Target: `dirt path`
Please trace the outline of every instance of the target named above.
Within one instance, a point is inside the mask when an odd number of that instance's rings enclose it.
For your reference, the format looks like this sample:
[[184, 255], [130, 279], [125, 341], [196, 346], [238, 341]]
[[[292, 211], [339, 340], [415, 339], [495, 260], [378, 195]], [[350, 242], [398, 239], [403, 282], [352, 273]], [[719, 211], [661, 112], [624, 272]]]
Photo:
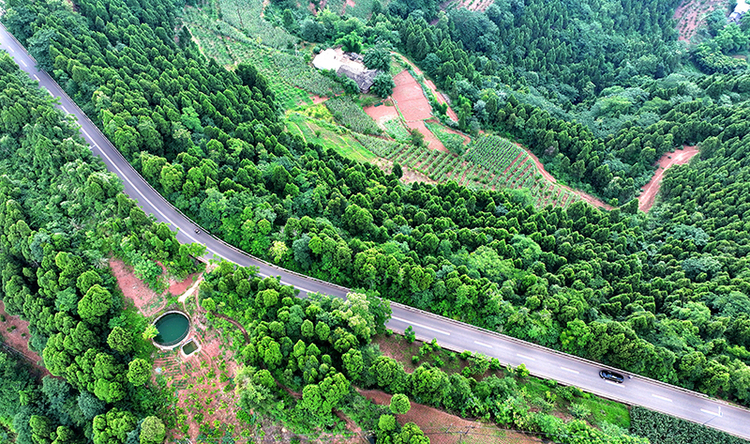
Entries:
[[677, 150], [673, 153], [668, 153], [662, 156], [657, 163], [658, 168], [651, 180], [642, 188], [643, 191], [638, 198], [639, 202], [639, 208], [641, 211], [648, 212], [654, 204], [655, 198], [658, 193], [663, 176], [666, 170], [673, 165], [679, 165], [688, 163], [692, 157], [699, 153], [699, 151], [696, 146], [685, 146], [681, 149]]

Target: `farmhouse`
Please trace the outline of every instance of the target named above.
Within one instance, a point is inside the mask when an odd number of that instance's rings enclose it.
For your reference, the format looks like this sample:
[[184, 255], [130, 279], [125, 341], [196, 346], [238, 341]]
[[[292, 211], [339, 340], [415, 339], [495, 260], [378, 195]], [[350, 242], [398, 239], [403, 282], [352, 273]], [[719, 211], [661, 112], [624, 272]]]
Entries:
[[325, 70], [333, 70], [338, 76], [345, 76], [355, 81], [362, 93], [368, 92], [373, 83], [375, 78], [379, 71], [367, 69], [362, 62], [362, 56], [355, 53], [346, 53], [340, 48], [335, 49], [331, 48], [324, 50], [316, 56], [313, 61], [313, 65], [318, 69]]
[[750, 5], [744, 0], [738, 0], [734, 10], [729, 17], [729, 21], [739, 25], [741, 19], [750, 9]]

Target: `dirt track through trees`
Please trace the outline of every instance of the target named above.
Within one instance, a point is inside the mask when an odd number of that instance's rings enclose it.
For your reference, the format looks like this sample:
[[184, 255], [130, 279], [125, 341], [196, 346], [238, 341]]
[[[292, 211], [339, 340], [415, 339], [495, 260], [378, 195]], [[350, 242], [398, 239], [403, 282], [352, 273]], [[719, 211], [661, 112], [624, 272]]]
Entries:
[[654, 204], [655, 198], [658, 193], [663, 176], [666, 170], [673, 165], [679, 165], [688, 163], [692, 157], [699, 153], [699, 151], [696, 146], [684, 146], [683, 149], [679, 149], [672, 153], [667, 153], [661, 157], [657, 163], [658, 168], [652, 178], [642, 189], [642, 194], [638, 197], [639, 203], [639, 208], [641, 211], [648, 212]]

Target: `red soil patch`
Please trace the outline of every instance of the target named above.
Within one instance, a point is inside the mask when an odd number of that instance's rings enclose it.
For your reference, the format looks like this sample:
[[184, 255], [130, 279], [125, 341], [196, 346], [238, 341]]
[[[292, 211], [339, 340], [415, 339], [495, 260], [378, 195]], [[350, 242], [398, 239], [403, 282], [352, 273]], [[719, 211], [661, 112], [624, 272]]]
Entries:
[[416, 129], [424, 135], [424, 139], [425, 143], [429, 149], [445, 152], [447, 153], [448, 151], [439, 139], [428, 129], [423, 121], [407, 121], [407, 126], [410, 128]]
[[429, 148], [445, 152], [447, 152], [447, 150], [440, 141], [424, 124], [424, 120], [432, 117], [432, 109], [430, 104], [424, 94], [420, 85], [408, 71], [404, 70], [394, 78], [395, 87], [393, 91], [392, 97], [396, 105], [403, 116], [407, 127], [416, 129], [422, 133]]
[[648, 212], [654, 204], [655, 198], [658, 193], [664, 173], [671, 165], [679, 165], [688, 163], [692, 157], [699, 153], [699, 151], [696, 146], [684, 146], [682, 149], [676, 150], [672, 153], [668, 153], [662, 156], [657, 163], [658, 168], [653, 177], [642, 189], [643, 191], [638, 198], [639, 202], [639, 208], [641, 211]]
[[705, 2], [694, 0], [684, 0], [675, 11], [673, 18], [677, 21], [677, 29], [679, 33], [679, 40], [685, 41], [689, 41], [695, 36], [698, 29], [705, 24], [704, 18], [714, 10], [723, 6], [724, 2], [717, 0], [709, 0]]
[[404, 70], [396, 76], [394, 78], [395, 87], [393, 91], [392, 97], [407, 122], [427, 119], [431, 117], [431, 107], [428, 100], [424, 95], [421, 87], [408, 71]]
[[[178, 439], [188, 437], [195, 443], [200, 432], [199, 428], [201, 424], [210, 424], [218, 420], [222, 426], [233, 425], [238, 433], [242, 427], [236, 417], [238, 402], [232, 381], [239, 369], [231, 353], [223, 351], [225, 343], [214, 329], [209, 335], [204, 332], [196, 332], [194, 340], [200, 343], [202, 349], [187, 357], [171, 352], [162, 352], [157, 356], [154, 365], [158, 372], [166, 377], [168, 385], [175, 389], [175, 417], [185, 413], [188, 417], [174, 430], [170, 431], [171, 438]], [[223, 362], [225, 366], [222, 372], [220, 365]], [[183, 423], [188, 426], [183, 428]]]
[[317, 105], [325, 102], [325, 101], [329, 99], [326, 97], [321, 97], [317, 95], [313, 94], [311, 94], [311, 98], [313, 102], [314, 105]]
[[370, 106], [363, 108], [364, 112], [376, 121], [379, 122], [383, 120], [390, 120], [394, 118], [399, 118], [398, 110], [392, 103], [389, 98], [383, 105], [377, 106]]
[[[521, 444], [542, 443], [543, 441], [533, 436], [529, 436], [513, 431], [501, 429], [493, 425], [464, 419], [435, 408], [412, 402], [410, 411], [403, 415], [396, 415], [399, 424], [403, 425], [410, 422], [415, 423], [429, 437], [431, 444], [453, 444], [463, 442], [470, 437], [470, 442], [483, 443], [516, 443]], [[381, 405], [390, 405], [391, 395], [378, 390], [358, 390], [359, 393], [376, 404]]]
[[196, 273], [189, 276], [184, 280], [179, 282], [173, 279], [169, 280], [170, 287], [161, 295], [158, 295], [152, 290], [141, 280], [136, 277], [133, 272], [133, 268], [127, 265], [119, 259], [111, 258], [109, 262], [110, 267], [124, 296], [132, 301], [137, 309], [146, 317], [152, 316], [165, 307], [166, 301], [165, 295], [169, 293], [173, 295], [179, 295], [185, 292], [189, 287], [193, 285], [195, 279], [201, 279], [200, 273]]
[[18, 354], [24, 357], [28, 363], [41, 373], [41, 376], [45, 376], [50, 375], [49, 371], [41, 364], [42, 360], [41, 356], [28, 348], [28, 342], [30, 338], [29, 328], [29, 322], [21, 319], [17, 316], [11, 316], [5, 310], [4, 302], [0, 300], [0, 336], [2, 339], [0, 343], [6, 346]]
[[[430, 80], [425, 77], [424, 81], [427, 86], [432, 92], [436, 98], [439, 103], [444, 103], [449, 104], [445, 97], [442, 93], [438, 91], [434, 83]], [[402, 60], [406, 62], [414, 71], [418, 75], [424, 76], [421, 70], [409, 60], [405, 57], [402, 56]], [[454, 110], [449, 106], [447, 109], [447, 115], [455, 121], [458, 121], [458, 117]]]

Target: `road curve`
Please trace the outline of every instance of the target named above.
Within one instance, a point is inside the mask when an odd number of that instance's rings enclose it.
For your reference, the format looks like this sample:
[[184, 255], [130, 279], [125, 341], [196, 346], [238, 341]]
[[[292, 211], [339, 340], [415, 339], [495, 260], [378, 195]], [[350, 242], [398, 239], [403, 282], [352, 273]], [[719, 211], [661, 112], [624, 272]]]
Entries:
[[[565, 385], [573, 385], [592, 393], [629, 404], [640, 406], [715, 428], [745, 439], [750, 439], [750, 411], [707, 396], [636, 375], [621, 384], [612, 383], [599, 378], [600, 364], [569, 355], [399, 304], [392, 303], [392, 317], [387, 326], [394, 331], [401, 332], [411, 325], [418, 339], [427, 340], [435, 338], [442, 347], [458, 352], [469, 350], [499, 359], [504, 364], [518, 365], [524, 363], [532, 374], [540, 377], [554, 379]], [[157, 220], [168, 223], [177, 233], [177, 239], [184, 243], [196, 242], [206, 245], [208, 257], [222, 258], [240, 265], [258, 267], [260, 276], [280, 276], [282, 283], [292, 285], [304, 293], [318, 292], [344, 298], [348, 289], [279, 268], [244, 253], [216, 238], [205, 233], [196, 234], [197, 225], [172, 206], [141, 177], [89, 119], [45, 72], [36, 69], [35, 62], [21, 45], [0, 24], [0, 48], [8, 52], [26, 73], [60, 101], [59, 108], [75, 117], [81, 126], [82, 134], [94, 153], [104, 161], [109, 171], [118, 175], [123, 182], [126, 194], [138, 202], [147, 214], [153, 214]]]

